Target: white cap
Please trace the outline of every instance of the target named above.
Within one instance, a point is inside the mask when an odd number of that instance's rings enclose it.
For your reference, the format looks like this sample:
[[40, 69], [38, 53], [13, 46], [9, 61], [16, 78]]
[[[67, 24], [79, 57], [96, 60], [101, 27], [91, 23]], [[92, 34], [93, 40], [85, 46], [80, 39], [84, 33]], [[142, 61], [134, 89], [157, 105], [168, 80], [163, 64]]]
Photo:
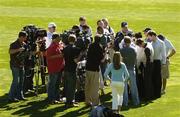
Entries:
[[50, 22], [48, 25], [48, 28], [57, 27], [55, 23], [54, 22]]

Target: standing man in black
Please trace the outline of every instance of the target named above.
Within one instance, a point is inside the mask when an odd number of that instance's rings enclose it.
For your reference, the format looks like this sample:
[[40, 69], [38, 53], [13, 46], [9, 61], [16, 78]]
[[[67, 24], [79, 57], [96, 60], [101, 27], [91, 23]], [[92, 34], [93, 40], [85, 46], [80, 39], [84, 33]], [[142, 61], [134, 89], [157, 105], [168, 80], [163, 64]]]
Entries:
[[11, 44], [10, 45], [9, 51], [10, 57], [10, 67], [12, 71], [13, 80], [12, 81], [11, 87], [9, 93], [9, 97], [8, 97], [10, 102], [16, 102], [20, 100], [24, 100], [25, 99], [23, 93], [24, 74], [24, 62], [26, 55], [25, 57], [26, 53], [24, 52], [25, 50], [25, 45], [24, 41], [25, 42], [27, 38], [27, 33], [25, 31], [21, 31], [20, 33], [19, 31], [19, 35], [17, 40]]
[[72, 34], [71, 34], [68, 39], [69, 43], [64, 49], [63, 51], [65, 63], [64, 74], [65, 90], [66, 101], [66, 105], [67, 109], [68, 107], [79, 106], [73, 102], [75, 98], [76, 81], [77, 80], [76, 71], [77, 64], [79, 61], [81, 57], [80, 53], [80, 49], [75, 46], [74, 44], [76, 40], [76, 36]]
[[104, 54], [102, 46], [100, 44], [101, 37], [97, 35], [94, 39], [95, 39], [94, 43], [92, 43], [89, 47], [87, 54], [86, 72], [85, 87], [85, 102], [87, 106], [95, 106], [99, 105], [99, 82], [100, 78], [99, 80], [100, 75], [99, 71], [100, 69], [100, 65], [104, 60]]
[[149, 31], [148, 33], [148, 37], [151, 41], [152, 39], [152, 45], [154, 50], [153, 63], [152, 81], [153, 82], [154, 98], [154, 99], [162, 97], [161, 96], [161, 88], [162, 84], [161, 71], [161, 67], [166, 64], [166, 51], [164, 42], [159, 39], [154, 31]]

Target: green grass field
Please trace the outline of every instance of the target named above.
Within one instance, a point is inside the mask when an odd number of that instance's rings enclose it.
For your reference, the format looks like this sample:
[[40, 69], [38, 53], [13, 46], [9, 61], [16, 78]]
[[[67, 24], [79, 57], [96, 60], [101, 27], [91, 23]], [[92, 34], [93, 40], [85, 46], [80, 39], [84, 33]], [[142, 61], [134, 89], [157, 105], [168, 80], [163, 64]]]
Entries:
[[[130, 1], [122, 0], [54, 0], [0, 0], [0, 117], [23, 116], [53, 116], [70, 117], [74, 117], [78, 116], [87, 117], [89, 113], [89, 109], [84, 107], [84, 103], [80, 103], [80, 107], [76, 108], [72, 108], [65, 110], [63, 109], [64, 104], [54, 105], [47, 105], [45, 98], [48, 96], [45, 94], [41, 94], [37, 97], [33, 96], [28, 97], [28, 101], [24, 101], [16, 103], [7, 104], [7, 95], [12, 79], [11, 72], [9, 68], [9, 57], [8, 52], [9, 44], [16, 39], [18, 33], [24, 25], [32, 23], [40, 27], [46, 28], [48, 23], [52, 21], [57, 23], [59, 33], [63, 30], [68, 29], [74, 24], [78, 24], [78, 20], [79, 16], [86, 16], [88, 20], [88, 24], [92, 27], [94, 33], [95, 33], [96, 21], [101, 18], [106, 17], [110, 20], [110, 25], [114, 28], [116, 32], [119, 30], [121, 21], [126, 21], [129, 23], [129, 27], [136, 32], [141, 31], [146, 27], [152, 27], [156, 32], [161, 33], [167, 36], [172, 42], [175, 46], [177, 50], [176, 54], [171, 60], [171, 76], [169, 80], [168, 79], [167, 93], [159, 99], [147, 104], [142, 104], [142, 106], [137, 108], [131, 107], [128, 109], [122, 111], [122, 114], [128, 117], [180, 117], [180, 51], [179, 53], [180, 47], [180, 0], [128, 0]], [[108, 105], [111, 105], [111, 99], [109, 93], [110, 89], [108, 87], [106, 90], [107, 95], [103, 98], [103, 102]]]

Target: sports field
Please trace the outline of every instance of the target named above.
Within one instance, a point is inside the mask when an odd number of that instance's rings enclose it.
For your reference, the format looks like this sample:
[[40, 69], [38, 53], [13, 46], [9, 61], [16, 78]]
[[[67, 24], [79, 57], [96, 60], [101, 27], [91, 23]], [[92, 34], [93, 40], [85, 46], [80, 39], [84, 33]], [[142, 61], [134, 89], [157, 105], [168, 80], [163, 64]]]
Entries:
[[[40, 27], [46, 28], [48, 23], [52, 21], [56, 23], [58, 27], [58, 32], [62, 32], [62, 30], [69, 29], [73, 24], [78, 24], [78, 20], [79, 16], [86, 16], [89, 24], [93, 30], [93, 34], [95, 33], [96, 25], [96, 21], [101, 18], [108, 17], [110, 24], [116, 32], [120, 29], [120, 22], [125, 21], [129, 22], [129, 26], [134, 32], [142, 31], [146, 27], [152, 27], [157, 33], [161, 33], [168, 37], [172, 42], [176, 48], [177, 52], [175, 56], [171, 60], [171, 76], [168, 82], [167, 90], [165, 95], [163, 95], [160, 99], [144, 104], [140, 107], [131, 107], [127, 109], [123, 109], [122, 114], [126, 117], [180, 117], [180, 0], [96, 0], [27, 0], [0, 0], [0, 117], [23, 116], [30, 116], [32, 117], [37, 116], [41, 117], [47, 116], [76, 117], [78, 116], [87, 117], [89, 113], [89, 109], [84, 107], [84, 103], [80, 103], [80, 107], [76, 108], [71, 108], [64, 111], [64, 104], [52, 105], [47, 105], [45, 98], [48, 96], [45, 94], [40, 94], [38, 97], [34, 96], [29, 96], [27, 101], [23, 101], [16, 103], [7, 103], [7, 94], [9, 90], [10, 84], [12, 80], [11, 72], [9, 66], [9, 57], [8, 52], [9, 44], [16, 39], [19, 31], [27, 24], [34, 24]], [[110, 89], [106, 87], [106, 95], [101, 99], [107, 105], [111, 105]]]

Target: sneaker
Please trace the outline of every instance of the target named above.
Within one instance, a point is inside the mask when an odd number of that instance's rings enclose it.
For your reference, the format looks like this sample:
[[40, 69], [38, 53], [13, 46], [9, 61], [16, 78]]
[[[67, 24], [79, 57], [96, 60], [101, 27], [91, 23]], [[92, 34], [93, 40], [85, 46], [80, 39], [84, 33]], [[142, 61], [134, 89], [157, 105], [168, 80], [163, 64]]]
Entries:
[[77, 103], [72, 103], [70, 104], [65, 104], [65, 108], [78, 107], [79, 107], [79, 104]]
[[26, 101], [27, 99], [23, 97], [18, 100], [21, 100]]
[[14, 98], [12, 99], [8, 99], [8, 102], [19, 102], [19, 99]]
[[161, 95], [164, 95], [165, 94], [165, 90], [161, 90]]
[[51, 105], [55, 104], [59, 104], [60, 102], [56, 100], [52, 100], [54, 101], [49, 101], [49, 104], [53, 104]]

